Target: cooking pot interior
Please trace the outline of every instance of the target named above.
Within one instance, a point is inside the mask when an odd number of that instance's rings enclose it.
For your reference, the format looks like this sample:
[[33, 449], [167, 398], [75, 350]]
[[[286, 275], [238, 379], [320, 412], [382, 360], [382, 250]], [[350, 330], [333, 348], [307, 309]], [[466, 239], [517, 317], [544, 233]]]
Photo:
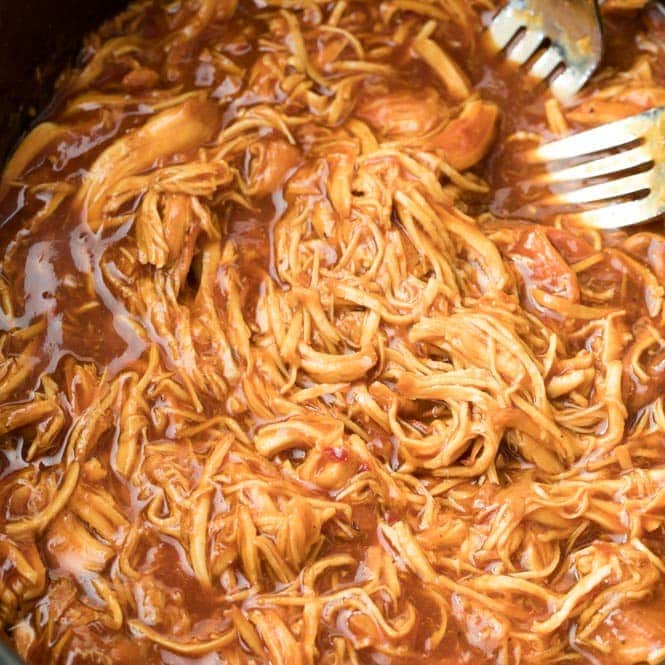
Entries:
[[[9, 1], [0, 2], [0, 129], [0, 169], [16, 144], [51, 100], [58, 74], [74, 62], [80, 50], [84, 36], [111, 15], [122, 10], [128, 4], [119, 0], [57, 0], [22, 0], [21, 2]], [[0, 635], [0, 665], [21, 665], [21, 661], [5, 643]]]
[[0, 128], [0, 165], [4, 163], [18, 140], [48, 103], [53, 93], [53, 86], [60, 72], [74, 61], [80, 49], [84, 35], [111, 15], [122, 10], [128, 3], [121, 0], [59, 0], [24, 0], [18, 1], [0, 1]]

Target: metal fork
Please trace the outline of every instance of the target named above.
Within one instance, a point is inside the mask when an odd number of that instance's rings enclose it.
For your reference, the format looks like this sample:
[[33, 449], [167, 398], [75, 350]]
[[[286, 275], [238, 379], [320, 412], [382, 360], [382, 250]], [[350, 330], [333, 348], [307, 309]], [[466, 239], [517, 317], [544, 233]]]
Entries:
[[[525, 160], [531, 164], [558, 164], [554, 168], [530, 181], [555, 186], [580, 181], [580, 187], [553, 194], [539, 203], [554, 205], [575, 205], [600, 204], [600, 206], [574, 214], [576, 220], [590, 226], [603, 229], [617, 229], [649, 221], [665, 213], [665, 105], [643, 113], [597, 127], [541, 146], [525, 153]], [[607, 181], [583, 186], [585, 180], [610, 177]], [[567, 167], [564, 162], [583, 158], [588, 160]], [[627, 201], [611, 201], [628, 197], [634, 198]], [[642, 198], [634, 199], [640, 193]]]
[[[583, 87], [600, 63], [603, 53], [603, 36], [597, 0], [509, 0], [508, 4], [498, 13], [489, 26], [488, 33], [497, 50], [502, 50], [511, 45], [507, 53], [507, 59], [518, 64], [524, 64], [535, 55], [548, 39], [549, 45], [537, 58], [528, 71], [539, 80], [547, 79], [563, 66], [563, 71], [557, 76], [552, 77], [550, 86], [554, 94], [562, 101], [568, 101]], [[514, 40], [520, 31], [524, 32], [519, 40]]]

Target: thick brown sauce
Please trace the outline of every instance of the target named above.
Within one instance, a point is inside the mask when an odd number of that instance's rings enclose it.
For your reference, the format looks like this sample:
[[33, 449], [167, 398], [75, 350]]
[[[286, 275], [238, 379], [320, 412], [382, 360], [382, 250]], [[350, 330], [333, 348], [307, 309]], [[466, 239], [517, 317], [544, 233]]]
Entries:
[[[36, 387], [42, 374], [51, 374], [57, 379], [67, 371], [68, 357], [107, 369], [109, 380], [136, 361], [147, 349], [130, 324], [132, 316], [108, 286], [108, 276], [101, 275], [100, 258], [109, 251], [119, 267], [124, 259], [116, 249], [131, 229], [130, 221], [110, 231], [94, 234], [65, 205], [24, 242], [22, 229], [42, 203], [27, 196], [25, 188], [13, 189], [0, 204], [0, 246], [4, 254], [2, 276], [16, 303], [15, 318], [0, 320], [0, 329], [8, 332], [26, 328], [42, 317], [46, 321], [30, 379]], [[524, 215], [529, 196], [516, 195], [513, 185], [525, 171], [519, 159], [502, 148], [507, 137], [521, 130], [548, 136], [543, 113], [544, 87], [529, 85], [519, 73], [465, 42], [451, 54], [464, 65], [478, 91], [501, 107], [501, 122], [495, 150], [475, 171], [491, 184], [491, 196], [470, 197], [470, 211], [491, 210], [499, 216]], [[222, 627], [223, 594], [200, 589], [180, 543], [156, 532], [146, 539], [133, 565], [137, 571], [154, 571], [166, 594], [172, 595], [175, 607], [184, 607], [194, 626]], [[266, 272], [275, 274], [269, 239], [285, 207], [283, 191], [278, 190], [250, 211], [238, 206], [225, 209], [224, 234], [236, 242], [241, 262], [241, 285], [247, 320], [251, 320], [261, 279]], [[85, 140], [62, 139], [54, 152], [31, 166], [31, 178], [77, 182], [101, 151], [121, 134], [143, 119], [139, 107], [132, 113], [100, 114], [81, 112], [67, 119], [88, 126]], [[188, 659], [156, 648], [147, 651], [133, 642], [128, 633], [116, 637], [99, 624], [81, 639], [106, 653], [113, 662], [136, 663], [145, 658], [171, 663], [215, 663], [215, 658]], [[257, 45], [251, 38], [253, 17], [241, 13], [230, 25], [216, 25], [199, 38], [220, 45], [242, 66], [254, 60]], [[628, 70], [636, 57], [635, 34], [644, 28], [644, 17], [624, 15], [607, 21], [608, 66]], [[0, 446], [0, 481], [31, 466], [36, 470], [60, 461], [63, 451], [57, 446], [36, 461], [26, 462], [24, 435], [15, 432], [5, 436]], [[186, 55], [172, 69], [167, 86], [176, 83], [187, 91], [202, 85], [220, 91], [233, 90], [233, 80], [213, 80], [218, 74], [203, 63], [188, 62]], [[354, 509], [353, 521], [359, 537], [351, 543], [327, 542], [322, 553], [349, 552], [358, 558], [375, 538], [378, 507], [370, 504]], [[481, 663], [486, 659], [483, 653], [467, 643], [451, 615], [446, 636], [428, 662]], [[418, 626], [409, 645], [416, 653], [437, 622], [436, 608], [413, 575], [406, 594], [419, 610]], [[112, 473], [100, 482], [112, 493], [127, 516], [138, 517], [145, 506], [144, 498]], [[553, 229], [547, 238], [570, 264], [585, 258], [592, 250], [582, 239]], [[440, 90], [440, 83], [427, 67], [411, 64], [403, 73], [403, 80], [418, 81], [418, 87], [430, 86]], [[645, 630], [662, 631], [663, 613], [657, 609], [665, 595], [660, 595], [638, 610], [644, 613]], [[661, 357], [654, 359], [654, 382], [647, 397], [637, 400], [638, 406], [648, 401], [665, 386]], [[411, 663], [419, 660], [361, 652], [362, 663]], [[167, 27], [160, 24], [165, 14], [154, 12], [154, 23], [146, 22], [143, 29], [146, 40], [159, 36]], [[107, 468], [114, 443], [109, 431], [97, 448], [98, 460]], [[222, 123], [227, 126], [237, 111], [255, 100], [241, 94], [226, 110]], [[392, 450], [378, 429], [372, 451], [389, 463]], [[52, 663], [47, 642], [30, 652], [30, 663]], [[528, 302], [528, 283], [540, 284], [557, 276], [522, 273], [525, 281], [523, 296]], [[51, 107], [48, 118], [57, 120], [68, 100], [67, 87]], [[195, 294], [198, 278], [194, 269], [180, 295], [185, 302]], [[648, 28], [654, 34], [665, 35], [665, 20], [652, 15]], [[40, 624], [48, 609], [38, 601], [35, 607], [24, 608]], [[121, 78], [122, 73], [110, 69], [97, 79], [96, 85]], [[615, 302], [627, 308], [638, 290], [627, 288], [630, 295]], [[80, 655], [71, 663], [97, 662], [94, 656]], [[533, 222], [548, 222], [540, 210], [533, 209]], [[621, 623], [609, 623], [606, 630], [621, 634]], [[513, 247], [515, 253], [528, 256], [529, 245]], [[1, 496], [5, 513], [11, 512], [11, 499]], [[54, 567], [48, 573], [54, 578], [69, 574]], [[590, 274], [589, 279], [612, 280], [616, 277]], [[665, 86], [665, 69], [653, 72]], [[41, 543], [47, 561], [52, 560], [48, 545]], [[542, 613], [543, 607], [525, 607], [525, 612]], [[345, 634], [344, 617], [339, 616], [338, 631]], [[552, 327], [565, 326], [565, 321], [551, 320]], [[8, 399], [25, 398], [25, 389]], [[4, 353], [13, 352], [10, 336]], [[635, 317], [643, 307], [635, 302]], [[205, 404], [211, 414], [217, 405]]]

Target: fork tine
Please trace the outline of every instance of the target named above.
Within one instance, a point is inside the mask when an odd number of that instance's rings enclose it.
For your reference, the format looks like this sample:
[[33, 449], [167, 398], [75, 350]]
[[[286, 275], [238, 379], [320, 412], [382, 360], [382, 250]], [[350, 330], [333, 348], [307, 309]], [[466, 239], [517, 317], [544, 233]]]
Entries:
[[636, 225], [648, 221], [665, 213], [665, 203], [659, 202], [656, 193], [648, 197], [637, 201], [631, 201], [617, 204], [613, 204], [578, 213], [573, 216], [575, 221], [594, 228], [611, 230]]
[[544, 204], [585, 204], [630, 195], [646, 189], [651, 189], [653, 169], [646, 172], [620, 178], [596, 185], [585, 187], [562, 193], [554, 194], [544, 200]]
[[551, 75], [558, 65], [562, 64], [563, 57], [559, 50], [554, 46], [550, 46], [538, 59], [533, 65], [530, 70], [531, 75], [540, 80], [544, 79]]
[[500, 50], [504, 49], [516, 34], [523, 26], [516, 18], [513, 10], [510, 6], [506, 6], [493, 20], [490, 25], [488, 31], [497, 49]]
[[654, 160], [650, 151], [646, 146], [642, 145], [633, 149], [590, 161], [571, 167], [545, 173], [535, 178], [533, 182], [546, 183], [559, 183], [568, 181], [581, 180], [607, 175], [646, 164]]
[[581, 89], [592, 74], [593, 70], [589, 69], [581, 71], [575, 67], [569, 67], [559, 75], [551, 82], [550, 86], [553, 93], [558, 99], [565, 102], [569, 100]]
[[527, 29], [522, 38], [510, 51], [507, 59], [517, 64], [523, 64], [534, 54], [545, 38], [544, 33], [538, 30]]
[[535, 163], [575, 158], [613, 148], [617, 148], [643, 137], [651, 121], [643, 114], [630, 117], [594, 128], [538, 147], [525, 153], [525, 159], [530, 163]]

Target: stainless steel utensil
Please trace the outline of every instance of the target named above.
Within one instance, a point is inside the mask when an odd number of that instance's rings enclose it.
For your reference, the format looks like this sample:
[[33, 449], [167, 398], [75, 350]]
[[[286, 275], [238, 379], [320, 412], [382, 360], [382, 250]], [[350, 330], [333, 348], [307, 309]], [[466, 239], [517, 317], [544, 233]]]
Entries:
[[[540, 81], [551, 77], [551, 89], [560, 100], [566, 101], [572, 98], [583, 86], [598, 66], [603, 55], [603, 38], [597, 0], [510, 0], [495, 17], [487, 30], [497, 50], [507, 49], [507, 59], [521, 65], [533, 59], [528, 72]], [[557, 75], [558, 69], [564, 69]]]
[[[540, 184], [551, 185], [573, 184], [579, 182], [580, 186], [548, 196], [540, 204], [569, 205], [601, 204], [600, 206], [574, 214], [576, 219], [583, 223], [597, 228], [616, 229], [645, 222], [665, 213], [665, 106], [663, 106], [543, 145], [525, 154], [527, 162], [558, 165], [533, 180]], [[591, 184], [584, 182], [599, 178], [606, 178], [602, 182]], [[585, 160], [572, 166], [566, 166], [566, 162]]]

